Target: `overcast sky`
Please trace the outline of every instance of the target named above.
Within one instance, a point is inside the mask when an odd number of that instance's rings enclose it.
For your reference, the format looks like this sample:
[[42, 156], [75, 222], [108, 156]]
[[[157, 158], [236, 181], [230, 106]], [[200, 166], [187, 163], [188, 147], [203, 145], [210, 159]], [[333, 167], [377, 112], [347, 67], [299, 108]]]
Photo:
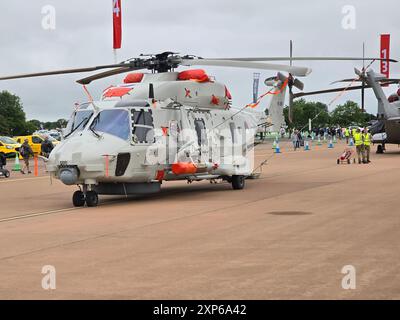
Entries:
[[[164, 51], [172, 51], [206, 57], [288, 56], [290, 39], [294, 40], [294, 55], [361, 56], [363, 40], [366, 44], [366, 55], [379, 57], [379, 34], [391, 33], [391, 58], [400, 58], [400, 25], [398, 0], [299, 1], [223, 0], [211, 0], [191, 1], [186, 0], [150, 1], [122, 0], [123, 38], [122, 49], [117, 51], [119, 61], [145, 53], [158, 53]], [[0, 74], [5, 75], [113, 63], [112, 38], [112, 0], [19, 0], [3, 1], [0, 12], [0, 39], [1, 45]], [[52, 120], [69, 117], [75, 102], [82, 102], [86, 100], [81, 86], [73, 82], [86, 74], [69, 75], [5, 81], [0, 82], [0, 90], [8, 90], [20, 96], [28, 119]], [[301, 62], [294, 64], [312, 67], [313, 71], [304, 81], [306, 86], [305, 91], [324, 88], [337, 79], [354, 76], [353, 67], [362, 64], [351, 62]], [[208, 73], [216, 77], [218, 81], [226, 83], [232, 92], [234, 105], [240, 106], [251, 102], [253, 70], [216, 68], [206, 68]], [[56, 30], [42, 29], [42, 7], [46, 5], [52, 5], [56, 10]], [[342, 24], [343, 15], [342, 8], [346, 5], [353, 5], [356, 11], [356, 29], [343, 29]], [[104, 88], [122, 81], [123, 75], [95, 82], [88, 87], [94, 97], [98, 97]], [[376, 102], [372, 92], [368, 92], [366, 102], [367, 112], [376, 113]], [[348, 93], [337, 103], [342, 103], [348, 99], [360, 101], [360, 93]], [[391, 64], [391, 77], [400, 76], [400, 64]], [[308, 99], [329, 102], [335, 95], [331, 94]], [[273, 71], [264, 71], [262, 79], [274, 75]], [[374, 63], [373, 68], [379, 72], [379, 63]], [[260, 94], [267, 88], [261, 83]], [[394, 92], [396, 88], [392, 86], [386, 93]]]

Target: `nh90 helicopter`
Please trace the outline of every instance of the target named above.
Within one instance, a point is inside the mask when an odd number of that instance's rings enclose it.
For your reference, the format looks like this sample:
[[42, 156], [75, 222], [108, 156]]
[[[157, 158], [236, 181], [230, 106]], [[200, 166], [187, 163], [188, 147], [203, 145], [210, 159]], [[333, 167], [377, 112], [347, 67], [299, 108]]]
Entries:
[[290, 93], [289, 107], [293, 99], [292, 86], [303, 89], [303, 84], [294, 76], [305, 76], [312, 72], [309, 68], [266, 63], [261, 61], [298, 60], [361, 60], [361, 58], [291, 58], [256, 58], [204, 59], [191, 56], [182, 56], [169, 52], [127, 60], [123, 63], [86, 68], [62, 70], [4, 77], [0, 80], [96, 71], [103, 69], [112, 69], [78, 80], [79, 84], [86, 85], [95, 80], [127, 72], [149, 69], [151, 73], [129, 73], [123, 84], [107, 88], [99, 101], [90, 101], [80, 106], [73, 114], [66, 129], [63, 141], [54, 148], [47, 162], [47, 171], [66, 185], [77, 185], [79, 189], [72, 196], [74, 206], [97, 206], [99, 195], [125, 195], [154, 193], [160, 191], [162, 181], [180, 180], [193, 181], [222, 179], [231, 183], [233, 189], [244, 189], [245, 179], [253, 172], [253, 136], [265, 117], [265, 109], [256, 104], [249, 108], [237, 109], [231, 108], [231, 96], [226, 86], [213, 80], [202, 70], [173, 71], [179, 66], [220, 66], [272, 70], [288, 72], [288, 77], [279, 72], [277, 76], [267, 80], [266, 84], [273, 86], [271, 103], [282, 108], [287, 87]]

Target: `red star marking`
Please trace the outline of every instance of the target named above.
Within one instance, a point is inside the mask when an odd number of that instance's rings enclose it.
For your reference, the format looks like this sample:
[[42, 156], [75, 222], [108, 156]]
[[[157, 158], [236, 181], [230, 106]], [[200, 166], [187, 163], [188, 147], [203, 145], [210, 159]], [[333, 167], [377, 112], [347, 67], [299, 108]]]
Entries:
[[212, 95], [211, 104], [218, 105], [220, 101], [215, 95]]
[[185, 88], [185, 98], [188, 98], [186, 97], [191, 98], [192, 98], [191, 93], [191, 91], [190, 90]]

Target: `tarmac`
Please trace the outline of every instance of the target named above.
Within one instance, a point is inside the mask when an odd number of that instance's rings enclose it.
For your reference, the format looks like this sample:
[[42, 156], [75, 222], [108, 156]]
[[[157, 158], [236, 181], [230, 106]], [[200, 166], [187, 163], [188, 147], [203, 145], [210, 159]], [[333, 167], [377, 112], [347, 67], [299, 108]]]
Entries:
[[[294, 152], [288, 143], [280, 143], [282, 154], [274, 154], [270, 144], [257, 145], [256, 162], [269, 158], [259, 179], [247, 180], [245, 190], [233, 190], [228, 183], [211, 184], [205, 181], [188, 185], [184, 182], [164, 182], [161, 193], [141, 198], [101, 197], [97, 208], [72, 208], [71, 197], [76, 188], [65, 186], [57, 180], [50, 181], [41, 164], [39, 177], [13, 172], [11, 179], [0, 179], [0, 299], [7, 299], [400, 299], [400, 215], [399, 208], [400, 148], [388, 145], [386, 154], [371, 154], [371, 164], [336, 164], [336, 160], [346, 146], [341, 142], [329, 150], [326, 144], [320, 146], [312, 145], [310, 151], [299, 150]], [[56, 290], [42, 289], [42, 268], [46, 265], [54, 266], [56, 271]], [[353, 265], [355, 273], [355, 289], [344, 290], [342, 268]]]

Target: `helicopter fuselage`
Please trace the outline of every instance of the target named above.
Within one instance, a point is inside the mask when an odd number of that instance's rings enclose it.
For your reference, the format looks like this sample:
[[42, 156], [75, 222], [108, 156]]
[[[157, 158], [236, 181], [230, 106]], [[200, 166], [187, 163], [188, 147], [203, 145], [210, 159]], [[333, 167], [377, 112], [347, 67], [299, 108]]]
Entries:
[[81, 113], [90, 114], [90, 120], [80, 129], [74, 132], [59, 144], [51, 153], [47, 168], [52, 175], [68, 185], [87, 185], [100, 194], [139, 194], [159, 191], [160, 184], [165, 180], [186, 180], [190, 181], [231, 177], [235, 175], [246, 176], [250, 174], [253, 168], [252, 161], [252, 140], [257, 119], [245, 114], [233, 116], [233, 111], [221, 109], [213, 110], [182, 105], [170, 99], [165, 101], [135, 100], [124, 99], [110, 107], [104, 107], [99, 110], [83, 109], [76, 112], [75, 117]]

